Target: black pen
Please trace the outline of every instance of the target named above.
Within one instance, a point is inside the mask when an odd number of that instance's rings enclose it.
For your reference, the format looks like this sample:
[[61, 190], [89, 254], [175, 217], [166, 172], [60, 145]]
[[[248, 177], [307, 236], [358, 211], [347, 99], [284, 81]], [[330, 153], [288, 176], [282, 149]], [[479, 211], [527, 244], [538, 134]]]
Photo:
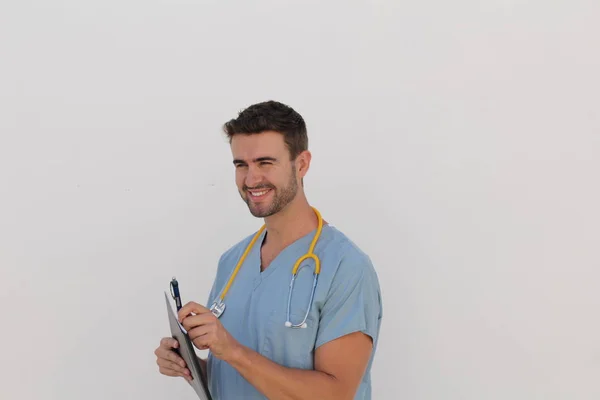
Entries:
[[178, 284], [178, 283], [175, 277], [173, 277], [171, 283], [170, 283], [172, 290], [172, 295], [175, 300], [177, 309], [178, 312], [182, 307], [182, 304], [179, 291]]

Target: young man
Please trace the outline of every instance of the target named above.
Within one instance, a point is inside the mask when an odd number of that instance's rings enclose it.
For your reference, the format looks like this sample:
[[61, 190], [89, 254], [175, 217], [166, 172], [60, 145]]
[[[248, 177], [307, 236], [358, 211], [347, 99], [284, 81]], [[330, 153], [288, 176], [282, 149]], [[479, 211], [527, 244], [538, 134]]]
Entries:
[[[264, 219], [265, 228], [247, 237], [226, 251], [220, 258], [216, 277], [206, 307], [191, 301], [179, 311], [179, 318], [197, 348], [210, 350], [208, 360], [200, 360], [207, 365], [211, 394], [215, 400], [246, 399], [371, 399], [370, 371], [377, 344], [382, 315], [381, 297], [378, 279], [369, 257], [341, 232], [322, 219], [317, 209], [310, 206], [303, 189], [303, 181], [311, 162], [305, 123], [296, 111], [281, 103], [270, 101], [253, 105], [225, 124], [224, 129], [230, 140], [238, 190], [253, 216]], [[173, 350], [179, 345], [173, 338], [164, 338], [155, 352], [160, 371], [163, 375], [190, 377], [184, 362]], [[218, 319], [209, 308], [225, 290], [225, 310]], [[316, 257], [308, 257], [300, 262], [290, 299], [290, 283], [296, 261], [312, 249]], [[320, 269], [316, 286], [314, 278], [317, 256]], [[231, 285], [227, 285], [233, 274], [235, 278]]]

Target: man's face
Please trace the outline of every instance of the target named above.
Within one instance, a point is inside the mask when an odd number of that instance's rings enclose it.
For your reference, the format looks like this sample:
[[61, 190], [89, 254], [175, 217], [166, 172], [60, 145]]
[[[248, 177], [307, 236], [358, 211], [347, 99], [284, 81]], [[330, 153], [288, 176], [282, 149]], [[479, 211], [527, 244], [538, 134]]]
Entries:
[[286, 146], [282, 135], [276, 132], [261, 132], [263, 133], [249, 135], [237, 134], [233, 136], [231, 144], [232, 153], [236, 170], [236, 184], [241, 197], [247, 204], [253, 216], [263, 218], [270, 216], [280, 211], [294, 199], [298, 190], [298, 184], [295, 166], [290, 160], [289, 152]]

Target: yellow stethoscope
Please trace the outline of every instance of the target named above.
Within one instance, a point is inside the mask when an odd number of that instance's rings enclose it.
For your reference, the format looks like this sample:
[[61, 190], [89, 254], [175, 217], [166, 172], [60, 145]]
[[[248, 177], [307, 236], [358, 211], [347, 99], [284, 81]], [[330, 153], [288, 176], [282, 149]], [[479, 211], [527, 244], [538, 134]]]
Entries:
[[[317, 230], [307, 253], [306, 253], [297, 260], [292, 271], [292, 277], [290, 282], [287, 309], [287, 318], [285, 324], [286, 327], [297, 328], [307, 328], [306, 321], [310, 312], [312, 305], [319, 274], [320, 274], [320, 260], [317, 255], [313, 252], [319, 237], [320, 237], [323, 225], [323, 221], [321, 215], [317, 209], [312, 207], [318, 219], [318, 225]], [[313, 259], [315, 263], [313, 284], [308, 307], [302, 321], [297, 324], [293, 324], [290, 319], [290, 307], [293, 288], [296, 277], [301, 263], [305, 260], [310, 258]], [[240, 258], [233, 272], [221, 294], [219, 295], [218, 299], [214, 301], [209, 310], [219, 319], [225, 310], [225, 306], [224, 299], [246, 257], [265, 228], [264, 224], [255, 235]]]

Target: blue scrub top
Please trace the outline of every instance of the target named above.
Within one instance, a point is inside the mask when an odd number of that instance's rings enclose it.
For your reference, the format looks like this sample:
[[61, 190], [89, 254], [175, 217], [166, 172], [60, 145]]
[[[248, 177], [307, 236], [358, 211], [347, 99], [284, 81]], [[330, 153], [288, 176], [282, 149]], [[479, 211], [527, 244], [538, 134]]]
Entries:
[[[297, 240], [282, 251], [263, 272], [260, 267], [260, 249], [266, 230], [262, 232], [240, 269], [224, 300], [227, 308], [220, 319], [225, 328], [242, 344], [283, 366], [304, 369], [313, 369], [313, 353], [319, 346], [347, 334], [359, 331], [371, 336], [375, 345], [366, 372], [358, 389], [355, 399], [371, 399], [371, 382], [370, 373], [379, 333], [382, 316], [382, 303], [378, 278], [369, 257], [341, 232], [331, 225], [325, 224], [314, 251], [321, 261], [321, 271], [315, 291], [315, 297], [307, 321], [307, 328], [299, 329], [286, 327], [287, 303], [292, 270], [296, 260], [307, 252], [316, 230]], [[208, 377], [211, 394], [215, 400], [230, 399], [267, 399], [228, 364], [208, 354]], [[313, 283], [314, 260], [308, 259], [303, 262], [297, 276], [292, 297], [290, 312], [292, 323], [299, 323], [304, 317], [309, 301]], [[217, 275], [207, 302], [209, 307], [224, 288], [239, 259], [254, 235], [253, 233], [225, 252], [219, 260]]]

